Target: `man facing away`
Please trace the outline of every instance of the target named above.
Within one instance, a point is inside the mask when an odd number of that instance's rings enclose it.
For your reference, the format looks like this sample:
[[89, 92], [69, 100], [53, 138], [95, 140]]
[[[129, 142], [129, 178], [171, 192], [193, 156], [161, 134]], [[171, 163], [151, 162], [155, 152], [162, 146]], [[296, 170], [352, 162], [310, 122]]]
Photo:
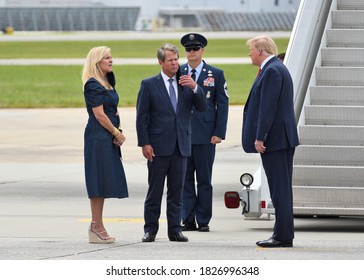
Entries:
[[180, 67], [182, 75], [191, 75], [198, 85], [202, 87], [206, 95], [208, 107], [206, 112], [198, 112], [195, 107], [192, 110], [192, 153], [187, 162], [187, 170], [183, 193], [182, 231], [186, 231], [197, 230], [203, 232], [207, 232], [210, 230], [209, 225], [212, 215], [213, 188], [211, 183], [216, 144], [220, 143], [225, 138], [227, 126], [229, 104], [229, 100], [226, 82], [223, 71], [206, 63], [202, 58], [206, 46], [208, 42], [203, 35], [195, 33], [190, 33], [185, 35], [181, 39], [181, 44], [185, 47], [186, 55], [188, 62]]

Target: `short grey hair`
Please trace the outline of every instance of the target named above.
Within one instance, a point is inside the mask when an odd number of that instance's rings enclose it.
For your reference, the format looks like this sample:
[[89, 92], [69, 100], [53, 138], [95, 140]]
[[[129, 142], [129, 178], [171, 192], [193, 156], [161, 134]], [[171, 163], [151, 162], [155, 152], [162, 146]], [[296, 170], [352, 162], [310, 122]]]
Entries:
[[165, 58], [165, 52], [166, 50], [171, 51], [177, 54], [178, 58], [179, 56], [178, 48], [174, 45], [169, 43], [164, 43], [157, 51], [157, 56], [158, 60], [164, 62]]

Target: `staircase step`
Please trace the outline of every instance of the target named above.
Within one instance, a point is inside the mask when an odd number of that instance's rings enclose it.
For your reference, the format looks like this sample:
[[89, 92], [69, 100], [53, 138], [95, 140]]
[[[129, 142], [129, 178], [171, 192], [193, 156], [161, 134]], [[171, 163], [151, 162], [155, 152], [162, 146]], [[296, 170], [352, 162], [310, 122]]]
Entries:
[[303, 125], [299, 127], [300, 143], [303, 145], [323, 145], [346, 146], [364, 146], [364, 126], [336, 126], [314, 125]]
[[363, 48], [364, 46], [364, 29], [327, 29], [326, 31], [327, 43], [327, 47], [344, 47], [359, 48]]
[[[364, 67], [364, 48], [323, 48], [321, 51], [322, 66], [339, 66], [360, 67]], [[363, 22], [364, 25], [364, 19]]]
[[362, 199], [364, 195], [364, 188], [346, 187], [347, 188], [327, 186], [329, 187], [313, 186], [308, 187], [306, 186], [293, 186], [293, 194], [294, 202], [293, 200], [294, 214], [300, 214], [313, 213], [325, 215], [364, 215], [364, 205]]
[[[334, 186], [344, 188], [363, 188], [364, 191], [364, 166], [315, 166], [295, 165], [293, 172], [293, 186]], [[363, 201], [362, 204], [364, 205]]]
[[336, 11], [332, 11], [331, 13], [332, 17], [332, 26], [333, 28], [344, 29], [363, 29], [364, 27], [364, 10], [340, 10]]
[[326, 86], [324, 85], [331, 86], [364, 86], [364, 67], [316, 67], [316, 84], [319, 85]]
[[364, 10], [364, 1], [362, 0], [337, 0], [337, 8], [341, 10]]
[[364, 209], [359, 206], [358, 208], [346, 207], [345, 208], [335, 207], [335, 205], [331, 204], [330, 204], [326, 207], [319, 206], [303, 207], [293, 205], [293, 211], [294, 215], [298, 217], [300, 215], [308, 216], [312, 216], [314, 212], [315, 217], [316, 216], [363, 216], [364, 214]]
[[362, 126], [364, 123], [364, 106], [341, 106], [319, 105], [310, 105], [305, 107], [305, 115], [306, 125], [337, 125], [358, 126]]
[[340, 166], [364, 166], [364, 146], [334, 146], [312, 145], [301, 145], [296, 148], [294, 159], [294, 165], [318, 165], [325, 166], [323, 165]]
[[348, 106], [353, 105], [360, 106], [364, 106], [364, 87], [335, 86], [311, 86], [310, 89], [311, 105], [339, 105]]

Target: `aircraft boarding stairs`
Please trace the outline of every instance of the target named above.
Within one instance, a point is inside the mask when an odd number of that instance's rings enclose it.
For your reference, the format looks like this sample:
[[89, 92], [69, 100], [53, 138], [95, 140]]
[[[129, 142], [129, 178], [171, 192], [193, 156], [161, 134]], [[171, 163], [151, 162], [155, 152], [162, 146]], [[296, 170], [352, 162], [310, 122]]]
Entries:
[[316, 63], [313, 72], [301, 116], [305, 120], [298, 125], [301, 145], [296, 149], [293, 176], [294, 215], [364, 215], [364, 0], [337, 0], [331, 9]]

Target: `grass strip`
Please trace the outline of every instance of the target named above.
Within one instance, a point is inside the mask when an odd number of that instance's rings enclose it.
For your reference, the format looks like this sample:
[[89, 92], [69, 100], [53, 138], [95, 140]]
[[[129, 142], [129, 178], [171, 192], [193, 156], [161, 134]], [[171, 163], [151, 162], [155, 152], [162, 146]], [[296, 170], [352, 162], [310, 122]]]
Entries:
[[[90, 49], [96, 46], [106, 45], [111, 48], [113, 57], [118, 58], [155, 58], [157, 50], [163, 42], [168, 42], [174, 44], [179, 48], [181, 57], [184, 56], [184, 49], [180, 44], [179, 39], [175, 40], [139, 40], [127, 41], [123, 40], [117, 41], [42, 41], [10, 42], [6, 41], [0, 42], [0, 59], [29, 58], [84, 58]], [[204, 57], [248, 57], [248, 48], [246, 45], [246, 39], [210, 39], [206, 48]], [[285, 52], [288, 44], [288, 38], [277, 38], [275, 41], [278, 47], [279, 52]]]
[[[82, 66], [47, 66], [0, 66], [0, 77], [2, 77], [0, 99], [0, 108], [50, 108], [55, 107], [60, 108], [85, 107], [83, 94], [81, 76]], [[117, 80], [116, 88], [120, 97], [119, 106], [135, 106], [136, 100], [140, 85], [141, 80], [145, 78], [159, 73], [160, 67], [157, 65], [117, 65], [113, 67]], [[214, 65], [224, 70], [225, 76], [227, 81], [230, 100], [230, 104], [244, 104], [257, 71], [257, 67], [250, 65]]]

